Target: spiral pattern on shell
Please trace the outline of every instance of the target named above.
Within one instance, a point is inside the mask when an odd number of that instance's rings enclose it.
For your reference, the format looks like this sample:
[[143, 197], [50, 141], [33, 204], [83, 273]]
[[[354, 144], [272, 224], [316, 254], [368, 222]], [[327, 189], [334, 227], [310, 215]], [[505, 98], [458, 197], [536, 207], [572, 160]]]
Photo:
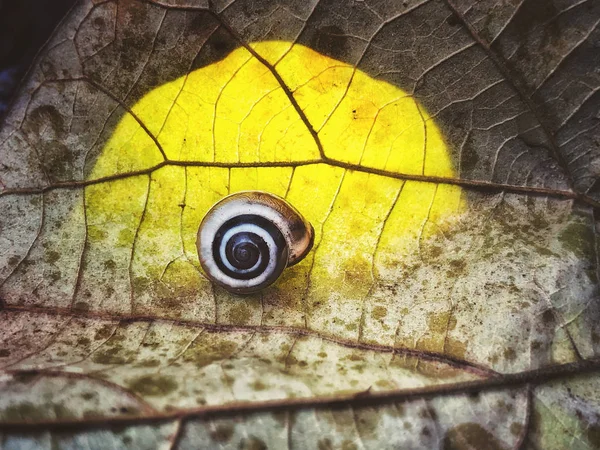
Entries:
[[244, 191], [224, 198], [212, 207], [204, 218], [199, 228], [197, 244], [201, 265], [211, 280], [231, 292], [239, 294], [249, 294], [265, 288], [277, 280], [285, 268], [299, 262], [311, 249], [314, 238], [314, 230], [296, 209], [280, 197], [262, 191]]

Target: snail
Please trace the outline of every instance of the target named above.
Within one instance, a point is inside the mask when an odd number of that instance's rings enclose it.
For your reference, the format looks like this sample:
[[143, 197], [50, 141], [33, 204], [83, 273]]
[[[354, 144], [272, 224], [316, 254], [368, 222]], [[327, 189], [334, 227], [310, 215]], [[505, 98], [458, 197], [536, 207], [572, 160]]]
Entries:
[[256, 292], [274, 283], [279, 277], [285, 268], [300, 262], [311, 249], [314, 241], [314, 230], [311, 224], [291, 205], [281, 197], [263, 191], [244, 191], [227, 196], [215, 204], [208, 212], [201, 222], [197, 237], [197, 247], [201, 265], [208, 277], [215, 283], [235, 294], [248, 294]]

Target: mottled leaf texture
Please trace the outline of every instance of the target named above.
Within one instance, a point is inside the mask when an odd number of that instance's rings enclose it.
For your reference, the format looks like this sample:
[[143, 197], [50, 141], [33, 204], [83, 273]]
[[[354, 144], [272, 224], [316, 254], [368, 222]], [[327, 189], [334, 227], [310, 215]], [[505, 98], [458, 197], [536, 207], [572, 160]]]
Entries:
[[[36, 59], [0, 130], [0, 449], [185, 449], [208, 448], [275, 449], [600, 449], [600, 314], [596, 215], [600, 197], [599, 91], [600, 81], [600, 2], [593, 0], [213, 0], [82, 0], [73, 8]], [[247, 189], [262, 189], [284, 197], [310, 220], [316, 231], [315, 247], [303, 262], [287, 270], [276, 284], [252, 296], [236, 296], [212, 285], [200, 268], [195, 237], [204, 213], [225, 195]]]

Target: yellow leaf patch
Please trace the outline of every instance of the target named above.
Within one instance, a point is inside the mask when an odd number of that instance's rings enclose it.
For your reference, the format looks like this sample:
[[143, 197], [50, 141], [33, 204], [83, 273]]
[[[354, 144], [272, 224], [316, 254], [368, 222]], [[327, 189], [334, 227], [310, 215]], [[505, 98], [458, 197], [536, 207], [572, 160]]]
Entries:
[[[140, 120], [156, 138], [169, 161], [177, 161], [143, 176], [86, 187], [87, 223], [117, 232], [89, 234], [91, 253], [107, 246], [133, 250], [127, 267], [132, 279], [128, 301], [114, 297], [109, 309], [139, 311], [150, 310], [163, 315], [238, 323], [256, 320], [252, 313], [242, 314], [225, 300], [231, 295], [214, 289], [201, 272], [195, 245], [197, 229], [207, 209], [224, 196], [241, 190], [258, 189], [284, 196], [310, 220], [316, 231], [315, 248], [302, 263], [287, 271], [279, 282], [261, 294], [272, 307], [263, 321], [313, 327], [355, 338], [364, 300], [380, 275], [392, 278], [404, 256], [419, 251], [420, 242], [436, 233], [466, 208], [459, 187], [398, 179], [361, 171], [363, 167], [385, 170], [393, 173], [453, 177], [455, 173], [448, 149], [437, 126], [413, 97], [393, 85], [375, 79], [345, 63], [332, 59], [305, 47], [284, 42], [260, 42], [251, 47], [270, 62], [285, 83], [285, 89], [265, 64], [244, 48], [237, 49], [222, 60], [152, 90], [131, 108], [134, 114], [123, 118], [92, 169], [91, 179], [113, 175], [126, 166], [129, 170], [150, 168], [162, 161], [161, 153], [140, 130]], [[321, 157], [319, 147], [301, 115], [306, 118], [318, 135], [325, 158]], [[338, 167], [334, 162], [350, 163], [352, 168]], [[290, 101], [286, 88], [298, 104]]]

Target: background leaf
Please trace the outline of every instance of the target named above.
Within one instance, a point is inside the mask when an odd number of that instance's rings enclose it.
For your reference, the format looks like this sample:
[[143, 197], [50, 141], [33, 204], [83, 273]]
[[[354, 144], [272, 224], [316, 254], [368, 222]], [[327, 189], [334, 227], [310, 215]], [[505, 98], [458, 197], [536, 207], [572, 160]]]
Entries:
[[[600, 416], [598, 343], [600, 339], [595, 213], [598, 106], [598, 7], [591, 2], [359, 2], [141, 2], [78, 2], [39, 56], [0, 130], [0, 291], [2, 326], [0, 333], [0, 424], [5, 448], [191, 448], [216, 446], [246, 448], [596, 448], [599, 444]], [[195, 251], [195, 232], [207, 208], [228, 193], [252, 188], [285, 195], [316, 227], [316, 249], [272, 287], [243, 299], [212, 286], [201, 272]]]

